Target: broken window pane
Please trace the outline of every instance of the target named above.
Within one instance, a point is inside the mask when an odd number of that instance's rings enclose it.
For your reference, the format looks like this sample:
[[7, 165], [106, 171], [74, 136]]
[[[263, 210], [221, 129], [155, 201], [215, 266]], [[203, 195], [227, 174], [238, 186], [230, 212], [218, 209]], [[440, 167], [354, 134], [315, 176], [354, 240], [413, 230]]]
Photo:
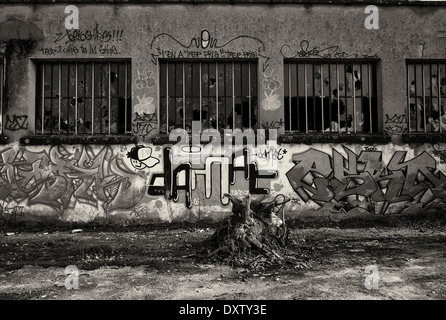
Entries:
[[131, 106], [131, 65], [129, 61], [100, 61], [96, 62], [88, 61], [72, 61], [56, 62], [42, 61], [37, 64], [36, 99], [36, 134], [119, 134], [130, 133], [132, 117]]

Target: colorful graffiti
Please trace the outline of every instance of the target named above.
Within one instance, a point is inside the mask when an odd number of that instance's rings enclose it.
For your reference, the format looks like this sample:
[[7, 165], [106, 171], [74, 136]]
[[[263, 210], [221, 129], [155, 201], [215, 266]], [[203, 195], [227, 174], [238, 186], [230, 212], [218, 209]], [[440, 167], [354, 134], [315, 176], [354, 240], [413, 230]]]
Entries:
[[[204, 176], [205, 180], [205, 196], [209, 199], [216, 188], [215, 180], [213, 180], [213, 165], [219, 165], [220, 197], [221, 203], [226, 206], [229, 202], [229, 198], [224, 197], [224, 193], [231, 193], [231, 185], [234, 185], [236, 181], [236, 172], [243, 171], [245, 180], [249, 180], [249, 194], [268, 194], [270, 189], [257, 186], [260, 179], [271, 179], [277, 177], [277, 172], [272, 170], [260, 170], [255, 162], [249, 161], [248, 149], [244, 149], [239, 152], [234, 152], [231, 157], [223, 156], [211, 156], [207, 157], [204, 164], [196, 166], [188, 162], [184, 162], [177, 165], [173, 165], [171, 160], [173, 155], [171, 148], [166, 148], [163, 155], [164, 161], [163, 167], [164, 173], [153, 173], [148, 191], [148, 195], [164, 195], [176, 202], [179, 200], [179, 191], [184, 190], [186, 195], [185, 199], [185, 203], [188, 208], [191, 208], [193, 204], [192, 197], [192, 191], [196, 189], [199, 176]], [[189, 157], [199, 156], [201, 150], [191, 151]], [[237, 162], [237, 158], [243, 158], [243, 164]], [[183, 183], [179, 182], [181, 174], [183, 177]], [[158, 179], [162, 181], [160, 185]]]
[[142, 198], [145, 192], [145, 178], [129, 168], [124, 162], [123, 157], [114, 153], [110, 146], [95, 148], [87, 145], [83, 146], [61, 146], [41, 147], [39, 151], [25, 147], [8, 147], [0, 151], [0, 200], [4, 200], [2, 212], [10, 211], [10, 203], [17, 203], [28, 208], [39, 206], [44, 206], [47, 210], [51, 209], [61, 217], [66, 209], [74, 209], [79, 204], [91, 206], [97, 211], [101, 208], [106, 213], [116, 210], [133, 208]]
[[[292, 156], [292, 160], [295, 165], [286, 174], [291, 186], [303, 201], [307, 202], [311, 200], [321, 206], [331, 201], [337, 207], [341, 206], [347, 211], [356, 207], [360, 207], [370, 212], [381, 214], [385, 214], [391, 205], [405, 203], [409, 205], [420, 203], [425, 205], [431, 202], [444, 192], [446, 185], [446, 177], [441, 171], [437, 170], [436, 160], [425, 151], [409, 160], [406, 151], [395, 151], [389, 162], [385, 165], [381, 151], [363, 151], [358, 155], [344, 146], [347, 158], [334, 148], [331, 155], [312, 148]], [[400, 207], [400, 213], [405, 207], [404, 205]]]

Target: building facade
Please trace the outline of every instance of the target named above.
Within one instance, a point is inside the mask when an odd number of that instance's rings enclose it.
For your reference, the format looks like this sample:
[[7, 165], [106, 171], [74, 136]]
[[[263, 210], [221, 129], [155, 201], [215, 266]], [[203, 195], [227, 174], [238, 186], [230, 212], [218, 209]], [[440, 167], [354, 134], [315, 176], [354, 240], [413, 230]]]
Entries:
[[427, 207], [444, 202], [446, 175], [446, 3], [438, 1], [267, 1], [131, 1], [17, 1], [0, 1], [0, 65], [1, 97], [0, 200], [3, 219], [29, 220], [92, 221], [105, 219], [159, 222], [217, 220], [231, 214], [231, 205], [225, 194], [260, 196], [289, 200], [284, 209], [290, 219], [317, 219], [417, 213]]

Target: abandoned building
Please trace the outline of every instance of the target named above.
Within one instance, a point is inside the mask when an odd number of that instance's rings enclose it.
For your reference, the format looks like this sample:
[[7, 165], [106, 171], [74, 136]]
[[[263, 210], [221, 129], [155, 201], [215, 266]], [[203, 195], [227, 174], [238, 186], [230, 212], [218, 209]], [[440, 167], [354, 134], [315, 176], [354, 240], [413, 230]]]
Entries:
[[[0, 198], [2, 218], [18, 220], [97, 221], [172, 222], [222, 219], [231, 213], [231, 204], [225, 194], [276, 197], [290, 198], [285, 210], [288, 219], [323, 219], [377, 215], [414, 214], [446, 200], [446, 3], [441, 1], [352, 0], [332, 1], [279, 0], [159, 1], [144, 0], [85, 1], [0, 1]], [[242, 132], [242, 142], [235, 143], [237, 132]]]

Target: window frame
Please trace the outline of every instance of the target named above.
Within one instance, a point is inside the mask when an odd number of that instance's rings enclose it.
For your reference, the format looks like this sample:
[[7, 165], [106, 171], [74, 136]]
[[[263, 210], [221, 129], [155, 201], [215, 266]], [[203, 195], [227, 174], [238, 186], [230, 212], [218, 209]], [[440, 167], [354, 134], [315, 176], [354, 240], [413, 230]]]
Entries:
[[[441, 122], [442, 116], [446, 118], [446, 109], [443, 116], [441, 114], [442, 99], [446, 100], [446, 92], [441, 95], [441, 80], [439, 74], [442, 66], [443, 66], [446, 78], [446, 59], [405, 59], [406, 73], [406, 106], [405, 111], [407, 115], [407, 137], [406, 141], [414, 141], [418, 138], [409, 138], [419, 135], [429, 135], [431, 140], [439, 141], [438, 139], [442, 140], [441, 136], [443, 136], [446, 132], [446, 128], [442, 128]], [[439, 130], [427, 130], [427, 122], [428, 118], [425, 112], [419, 112], [423, 114], [423, 130], [418, 130], [418, 109], [416, 113], [415, 124], [415, 130], [412, 129], [411, 122], [412, 121], [411, 114], [411, 99], [415, 99], [414, 101], [415, 109], [417, 106], [417, 100], [421, 97], [423, 109], [426, 105], [426, 100], [429, 96], [431, 100], [436, 97], [438, 104], [439, 111]], [[429, 95], [426, 95], [425, 65], [427, 65], [429, 69], [429, 74], [432, 79], [432, 72], [437, 70], [437, 83], [436, 81], [437, 89], [436, 96], [433, 95], [432, 86], [430, 86], [431, 90]], [[421, 83], [422, 95], [417, 95], [417, 65], [421, 65], [421, 70], [422, 76]], [[411, 96], [411, 80], [409, 68], [412, 65], [415, 84], [414, 90], [415, 96]], [[438, 69], [434, 70], [432, 68], [436, 64]], [[431, 116], [433, 107], [431, 104]]]
[[3, 131], [4, 126], [3, 119], [4, 103], [5, 97], [5, 93], [6, 73], [6, 58], [2, 55], [0, 53], [0, 135], [4, 135], [4, 129]]
[[[200, 63], [199, 74], [199, 83], [200, 89], [199, 98], [200, 111], [199, 109], [200, 125], [200, 132], [203, 132], [202, 121], [203, 102], [202, 99], [207, 99], [211, 97], [210, 95], [203, 96], [202, 91], [202, 64], [209, 66], [212, 64], [216, 65], [215, 73], [216, 75], [216, 86], [215, 102], [220, 97], [218, 87], [218, 64], [232, 63], [231, 77], [232, 85], [232, 112], [235, 112], [236, 99], [242, 101], [243, 97], [248, 99], [248, 111], [249, 115], [247, 121], [251, 129], [259, 128], [259, 114], [260, 110], [259, 101], [259, 88], [259, 58], [224, 58], [220, 59], [204, 58], [184, 58], [176, 59], [168, 58], [158, 59], [159, 101], [159, 131], [158, 143], [166, 143], [165, 139], [159, 137], [165, 136], [169, 136], [171, 131], [169, 128], [169, 108], [168, 101], [173, 96], [169, 96], [169, 80], [166, 71], [165, 87], [161, 88], [164, 83], [162, 76], [161, 68], [165, 67], [168, 68], [169, 63], [176, 64], [183, 64], [182, 80], [183, 84], [183, 93], [182, 97], [183, 105], [183, 114], [185, 114], [186, 104], [186, 99], [198, 99], [192, 94], [189, 98], [185, 93], [185, 76], [184, 69], [186, 63]], [[248, 85], [249, 92], [248, 96], [234, 96], [234, 77], [232, 77], [235, 63], [248, 63]], [[227, 124], [224, 128], [219, 128], [219, 108], [217, 102], [215, 107], [216, 123], [216, 129], [220, 131], [226, 129]], [[166, 99], [166, 130], [163, 129], [164, 121], [164, 115], [162, 110], [163, 106], [162, 99]], [[253, 106], [257, 109], [253, 112], [257, 114], [256, 123], [252, 125], [253, 117], [252, 110]], [[186, 129], [185, 123], [187, 118], [183, 116], [183, 125], [181, 129]], [[237, 128], [235, 125], [235, 118], [233, 117], [232, 129]], [[254, 95], [252, 89], [253, 81], [255, 81], [255, 93]], [[255, 73], [255, 80], [252, 80], [252, 73]], [[224, 95], [225, 100], [230, 97]], [[166, 95], [160, 95], [165, 91]], [[175, 94], [174, 99], [178, 98]]]
[[[350, 135], [362, 136], [366, 135], [379, 137], [383, 136], [383, 126], [382, 122], [383, 114], [383, 110], [380, 87], [381, 83], [379, 68], [381, 59], [370, 59], [356, 58], [352, 59], [320, 58], [285, 58], [283, 61], [284, 79], [284, 116], [289, 122], [285, 121], [285, 137], [284, 141], [291, 140], [289, 136], [298, 136], [307, 135], [318, 136], [321, 141], [331, 140], [321, 136], [334, 135]], [[358, 119], [352, 116], [352, 131], [340, 127], [340, 114], [338, 105], [338, 125], [336, 129], [332, 129], [332, 122], [329, 126], [329, 130], [324, 128], [324, 100], [328, 99], [328, 108], [329, 112], [332, 110], [330, 106], [334, 100], [332, 96], [333, 89], [337, 89], [339, 106], [339, 100], [352, 99], [353, 103], [353, 107], [348, 105], [343, 101], [345, 105], [345, 122], [347, 122], [347, 114], [352, 108], [355, 115], [357, 111], [356, 106], [356, 98], [362, 99], [367, 98], [368, 102], [369, 123], [367, 131], [358, 131]], [[325, 85], [320, 86], [320, 95], [316, 93], [314, 77], [311, 77], [313, 82], [313, 94], [308, 94], [306, 86], [304, 86], [305, 93], [302, 97], [297, 86], [297, 95], [293, 96], [291, 92], [291, 64], [296, 68], [296, 85], [299, 86], [299, 81], [309, 82], [306, 76], [308, 65], [312, 69], [314, 74], [315, 66], [319, 65], [327, 71], [332, 72], [332, 66], [336, 66], [336, 77], [334, 87], [332, 84], [332, 77], [329, 76], [328, 95], [323, 92]], [[339, 84], [346, 81], [348, 73], [346, 69], [349, 64], [360, 66], [360, 77], [361, 83], [365, 83], [362, 78], [364, 69], [367, 71], [367, 94], [363, 94], [363, 86], [361, 86], [361, 95], [357, 96], [354, 89], [352, 95], [343, 94], [339, 94]], [[299, 104], [299, 99], [304, 99], [307, 106], [304, 111], [306, 118], [304, 122], [305, 130], [294, 131], [292, 123], [292, 111], [290, 107], [292, 98], [297, 98], [297, 104]], [[321, 129], [309, 130], [308, 108], [308, 100], [313, 99], [312, 107], [315, 108], [315, 101], [317, 97], [322, 98], [319, 108], [322, 115], [320, 119], [313, 119], [313, 123], [321, 120]], [[304, 79], [298, 75], [299, 65], [304, 65]], [[376, 105], [376, 113], [372, 116], [372, 105]], [[324, 79], [323, 73], [318, 81], [322, 83]], [[354, 76], [352, 72], [351, 81], [354, 86]], [[299, 115], [297, 113], [295, 121], [299, 122]], [[342, 65], [342, 70], [339, 72], [338, 65]], [[376, 123], [371, 122], [374, 117], [376, 119]], [[372, 92], [371, 100], [368, 92]], [[287, 115], [287, 109], [290, 114]], [[331, 122], [331, 113], [329, 116]]]

